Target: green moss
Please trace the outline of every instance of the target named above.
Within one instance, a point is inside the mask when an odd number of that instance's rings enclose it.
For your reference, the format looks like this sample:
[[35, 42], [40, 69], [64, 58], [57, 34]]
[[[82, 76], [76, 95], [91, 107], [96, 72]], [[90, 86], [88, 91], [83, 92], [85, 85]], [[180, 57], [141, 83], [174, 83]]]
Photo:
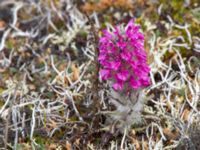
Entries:
[[13, 42], [11, 40], [7, 40], [6, 42], [6, 46], [8, 49], [12, 49], [14, 46]]
[[112, 20], [111, 16], [105, 15], [106, 16], [102, 16], [104, 17], [104, 21], [106, 22], [110, 22], [108, 23], [113, 22], [110, 20]]
[[36, 148], [40, 150], [47, 150], [47, 148], [45, 146], [46, 142], [47, 144], [47, 139], [42, 137], [36, 137], [35, 140], [37, 144], [37, 147]]
[[26, 149], [26, 145], [22, 144], [17, 144], [16, 149], [17, 150], [22, 150]]
[[[200, 32], [200, 25], [199, 24], [195, 22], [191, 22], [191, 24], [189, 25], [191, 25], [189, 29], [190, 33], [191, 33], [195, 36], [198, 36]], [[200, 20], [200, 19], [199, 18], [199, 20]]]
[[14, 74], [18, 72], [18, 69], [14, 68], [15, 67], [10, 67], [9, 70], [11, 74]]
[[[5, 103], [1, 98], [0, 101], [0, 109]], [[0, 89], [0, 95], [1, 93], [1, 87]]]
[[185, 97], [185, 88], [181, 88], [178, 92], [179, 95], [183, 97]]
[[88, 34], [86, 31], [82, 30], [81, 29], [78, 33], [79, 36], [86, 38]]

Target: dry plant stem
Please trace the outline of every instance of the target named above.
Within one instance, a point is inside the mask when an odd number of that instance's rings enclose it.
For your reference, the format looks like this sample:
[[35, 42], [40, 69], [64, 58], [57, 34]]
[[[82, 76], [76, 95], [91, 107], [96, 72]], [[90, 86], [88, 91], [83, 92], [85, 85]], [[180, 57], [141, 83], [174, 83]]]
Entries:
[[[8, 133], [10, 120], [10, 116], [12, 112], [13, 102], [16, 98], [16, 93], [20, 83], [18, 83], [15, 88], [14, 92], [14, 96], [13, 99], [9, 99], [11, 100], [10, 103], [8, 114], [5, 127], [5, 137], [4, 141], [5, 145], [5, 149], [7, 149], [8, 141]], [[17, 143], [16, 142], [15, 140], [15, 147]]]
[[[10, 115], [9, 114], [10, 114], [9, 112], [7, 120], [6, 120], [5, 133], [5, 137], [4, 135], [5, 140], [4, 138], [5, 149], [7, 149], [7, 145], [8, 137], [8, 129], [10, 118], [9, 120]], [[10, 110], [12, 109], [9, 109], [10, 112], [12, 112]]]
[[87, 13], [86, 15], [91, 26], [91, 29], [93, 33], [94, 38], [94, 42], [95, 56], [94, 60], [95, 66], [95, 70], [93, 83], [94, 95], [94, 102], [96, 109], [97, 110], [98, 110], [100, 105], [99, 100], [98, 91], [99, 93], [99, 77], [98, 79], [99, 74], [99, 70], [100, 66], [98, 62], [98, 58], [99, 54], [98, 49], [98, 36], [94, 26], [94, 24], [89, 17]]

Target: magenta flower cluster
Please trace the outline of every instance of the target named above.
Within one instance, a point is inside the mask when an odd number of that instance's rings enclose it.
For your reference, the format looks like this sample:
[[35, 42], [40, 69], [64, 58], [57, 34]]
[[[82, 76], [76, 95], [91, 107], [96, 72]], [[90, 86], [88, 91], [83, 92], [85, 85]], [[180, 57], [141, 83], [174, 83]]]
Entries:
[[144, 49], [144, 38], [143, 34], [139, 31], [140, 27], [134, 24], [134, 20], [133, 19], [129, 21], [126, 27], [121, 25], [117, 26], [111, 31], [107, 30], [103, 30], [103, 35], [100, 39], [99, 44], [99, 55], [98, 59], [100, 63], [101, 67], [100, 72], [100, 78], [103, 80], [111, 80], [113, 84], [112, 87], [116, 90], [123, 91], [121, 90], [127, 89], [125, 90], [137, 89], [148, 86], [150, 83], [150, 79], [148, 75], [150, 71], [150, 69], [147, 63], [147, 57], [146, 53]]

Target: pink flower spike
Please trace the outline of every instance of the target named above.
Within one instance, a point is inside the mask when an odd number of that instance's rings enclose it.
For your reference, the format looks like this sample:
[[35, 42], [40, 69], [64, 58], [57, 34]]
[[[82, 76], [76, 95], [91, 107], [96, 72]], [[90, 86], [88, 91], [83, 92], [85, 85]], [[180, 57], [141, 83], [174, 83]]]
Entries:
[[103, 30], [103, 35], [100, 39], [99, 44], [99, 53], [98, 60], [101, 66], [100, 77], [104, 80], [110, 80], [111, 82], [116, 81], [112, 86], [115, 90], [122, 91], [122, 90], [129, 91], [133, 89], [137, 89], [146, 87], [150, 84], [150, 80], [149, 75], [150, 69], [147, 63], [147, 55], [144, 48], [144, 35], [140, 31], [140, 26], [135, 24], [132, 18], [128, 23], [126, 27], [122, 26], [123, 25], [114, 26], [114, 30], [111, 31], [107, 30]]

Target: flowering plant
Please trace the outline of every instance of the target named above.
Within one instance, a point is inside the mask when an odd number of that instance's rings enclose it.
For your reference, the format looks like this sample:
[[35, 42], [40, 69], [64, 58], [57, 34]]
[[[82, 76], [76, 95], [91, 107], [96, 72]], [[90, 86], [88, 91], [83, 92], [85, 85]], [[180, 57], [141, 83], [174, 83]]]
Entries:
[[142, 87], [148, 86], [150, 83], [150, 79], [148, 75], [150, 71], [150, 69], [147, 63], [147, 57], [146, 53], [144, 49], [144, 38], [143, 34], [139, 31], [140, 27], [134, 24], [134, 20], [130, 20], [125, 29], [122, 25], [114, 27], [112, 32], [107, 29], [103, 31], [103, 35], [100, 39], [99, 44], [99, 55], [98, 59], [100, 63], [101, 67], [100, 72], [100, 77], [102, 80], [106, 80], [110, 79], [112, 82], [112, 87], [117, 91], [127, 90], [127, 92], [133, 89], [138, 89]]

